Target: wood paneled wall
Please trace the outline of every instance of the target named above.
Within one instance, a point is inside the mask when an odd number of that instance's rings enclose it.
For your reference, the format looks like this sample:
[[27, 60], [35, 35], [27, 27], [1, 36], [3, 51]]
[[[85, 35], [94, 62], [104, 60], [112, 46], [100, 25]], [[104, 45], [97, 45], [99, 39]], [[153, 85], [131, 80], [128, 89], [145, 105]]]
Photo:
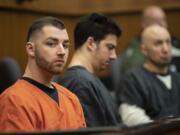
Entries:
[[[25, 50], [25, 44], [26, 40], [27, 30], [32, 21], [37, 18], [48, 15], [54, 16], [59, 18], [63, 20], [68, 30], [72, 46], [70, 49], [71, 53], [69, 59], [71, 58], [73, 51], [73, 30], [79, 16], [91, 12], [101, 12], [107, 14], [113, 18], [119, 23], [123, 30], [123, 36], [119, 39], [117, 51], [119, 55], [127, 46], [128, 42], [133, 38], [133, 36], [139, 33], [140, 29], [141, 9], [148, 5], [155, 4], [159, 5], [165, 9], [167, 16], [169, 27], [170, 32], [180, 38], [180, 30], [179, 26], [180, 22], [180, 0], [154, 0], [152, 3], [152, 0], [148, 0], [144, 2], [143, 0], [136, 0], [136, 4], [133, 0], [126, 0], [126, 2], [123, 0], [104, 0], [103, 3], [99, 1], [93, 0], [91, 1], [87, 0], [66, 0], [68, 1], [60, 0], [30, 0], [26, 2], [20, 4], [16, 4], [16, 0], [1, 0], [0, 3], [0, 42], [1, 46], [0, 53], [0, 59], [6, 56], [10, 56], [15, 58], [20, 65], [23, 71], [24, 70], [26, 63], [27, 58]], [[33, 2], [38, 2], [34, 5]], [[75, 4], [71, 3], [75, 2]]]
[[129, 12], [133, 12], [139, 10], [140, 10], [146, 6], [154, 4], [159, 5], [164, 8], [168, 9], [175, 8], [179, 8], [180, 4], [179, 0], [65, 0], [67, 1], [61, 0], [1, 0], [0, 3], [0, 7], [18, 9], [23, 10], [21, 9], [28, 10], [38, 12], [42, 12], [60, 14], [71, 15], [83, 15], [81, 14], [97, 11], [95, 12], [112, 13]]

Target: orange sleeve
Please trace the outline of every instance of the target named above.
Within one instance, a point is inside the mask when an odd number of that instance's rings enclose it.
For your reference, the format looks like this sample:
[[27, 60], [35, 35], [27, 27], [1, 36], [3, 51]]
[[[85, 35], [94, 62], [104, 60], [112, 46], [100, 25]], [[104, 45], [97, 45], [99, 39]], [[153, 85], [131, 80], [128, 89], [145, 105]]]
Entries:
[[0, 116], [0, 132], [10, 132], [29, 131], [33, 131], [35, 130], [33, 126], [33, 120], [27, 109], [23, 104], [22, 100], [15, 96], [13, 96], [5, 97], [5, 98], [1, 96], [0, 101], [0, 111], [1, 109]]

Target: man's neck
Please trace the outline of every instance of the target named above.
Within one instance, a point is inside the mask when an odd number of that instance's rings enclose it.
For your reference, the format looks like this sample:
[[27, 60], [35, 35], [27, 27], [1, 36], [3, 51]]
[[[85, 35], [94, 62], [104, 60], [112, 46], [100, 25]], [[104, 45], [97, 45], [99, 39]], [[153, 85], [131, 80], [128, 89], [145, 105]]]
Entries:
[[34, 69], [34, 66], [32, 69], [32, 66], [28, 66], [31, 64], [28, 64], [26, 68], [25, 72], [23, 76], [26, 77], [28, 77], [32, 79], [45, 85], [49, 87], [51, 86], [52, 77], [53, 76], [47, 73], [46, 75], [46, 72], [44, 72], [41, 70], [37, 68], [38, 69]]
[[83, 54], [83, 52], [76, 52], [73, 56], [73, 57], [68, 67], [77, 66], [82, 66], [83, 67], [91, 73], [94, 73], [94, 71], [93, 67], [91, 63], [91, 59], [88, 55], [87, 57], [87, 54]]

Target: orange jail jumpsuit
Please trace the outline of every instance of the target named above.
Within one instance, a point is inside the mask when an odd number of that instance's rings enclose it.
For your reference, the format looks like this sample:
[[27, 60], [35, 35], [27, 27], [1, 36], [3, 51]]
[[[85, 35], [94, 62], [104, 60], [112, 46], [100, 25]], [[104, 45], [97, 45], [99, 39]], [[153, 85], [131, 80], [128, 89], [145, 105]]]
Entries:
[[4, 91], [0, 96], [0, 132], [8, 132], [31, 131], [46, 131], [70, 129], [81, 128], [86, 127], [84, 116], [82, 108], [78, 99], [75, 95], [65, 88], [61, 86], [54, 82], [53, 85], [57, 90], [59, 101], [59, 105], [49, 96], [39, 88], [25, 80], [20, 79], [13, 85]]

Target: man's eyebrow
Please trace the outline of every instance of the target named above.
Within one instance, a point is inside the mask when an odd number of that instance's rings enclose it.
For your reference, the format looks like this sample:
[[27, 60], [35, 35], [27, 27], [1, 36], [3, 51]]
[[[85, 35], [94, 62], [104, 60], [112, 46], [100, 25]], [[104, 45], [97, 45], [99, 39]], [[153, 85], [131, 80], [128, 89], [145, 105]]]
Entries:
[[110, 46], [115, 48], [117, 45], [111, 43], [107, 43], [107, 46]]
[[[52, 40], [56, 42], [60, 41], [59, 40], [58, 38], [52, 37], [48, 37], [47, 40]], [[69, 39], [65, 39], [64, 42], [66, 43], [70, 42]]]
[[50, 40], [59, 41], [58, 38], [53, 37], [49, 37], [46, 39]]

